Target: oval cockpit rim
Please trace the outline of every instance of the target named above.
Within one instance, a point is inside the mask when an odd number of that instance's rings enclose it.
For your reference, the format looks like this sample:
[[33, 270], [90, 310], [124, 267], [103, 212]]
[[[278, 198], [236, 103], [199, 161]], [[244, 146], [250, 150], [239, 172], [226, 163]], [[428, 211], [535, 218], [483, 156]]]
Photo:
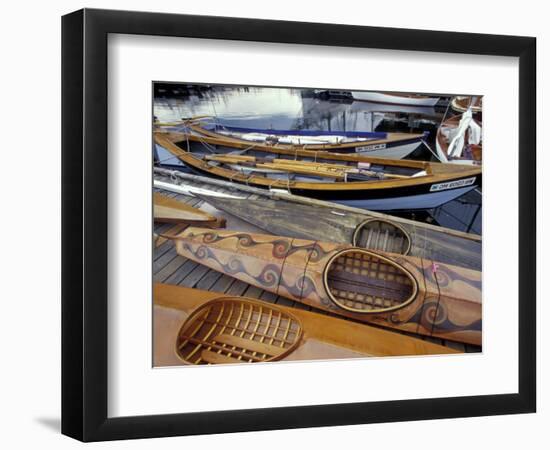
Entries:
[[[292, 313], [283, 309], [279, 306], [270, 304], [253, 298], [233, 296], [222, 296], [209, 300], [195, 308], [187, 318], [182, 323], [177, 332], [175, 342], [175, 352], [177, 357], [183, 362], [188, 365], [195, 365], [182, 357], [178, 347], [182, 331], [188, 323], [192, 323], [201, 312], [217, 303], [224, 302], [233, 302], [238, 304], [243, 303], [255, 306], [262, 306], [278, 312], [297, 323], [299, 328], [296, 334], [295, 342], [291, 345], [281, 354], [275, 357], [267, 359], [265, 361], [253, 363], [258, 364], [266, 362], [274, 362], [282, 360], [298, 348], [303, 339], [304, 333], [303, 323], [299, 318]], [[234, 364], [243, 364], [237, 362]], [[217, 364], [212, 365], [217, 367]]]
[[355, 229], [352, 236], [352, 246], [359, 248], [363, 248], [357, 246], [357, 240], [359, 233], [368, 223], [373, 222], [380, 222], [392, 225], [403, 233], [407, 240], [407, 249], [404, 253], [400, 253], [401, 255], [406, 256], [409, 254], [412, 247], [412, 240], [410, 234], [400, 225], [387, 219], [373, 217], [365, 220], [358, 224]]
[[[419, 290], [418, 282], [412, 273], [402, 265], [374, 251], [372, 251], [358, 247], [351, 247], [339, 251], [330, 258], [325, 267], [323, 274], [323, 282], [325, 290], [331, 301], [338, 307], [348, 311], [363, 314], [376, 314], [392, 312], [403, 308], [415, 301]], [[366, 311], [341, 304], [334, 296], [329, 288], [328, 275], [333, 262], [342, 255], [350, 252], [356, 252], [365, 253], [386, 262], [402, 271], [412, 283], [412, 292], [408, 299], [398, 305], [391, 307], [375, 309]]]

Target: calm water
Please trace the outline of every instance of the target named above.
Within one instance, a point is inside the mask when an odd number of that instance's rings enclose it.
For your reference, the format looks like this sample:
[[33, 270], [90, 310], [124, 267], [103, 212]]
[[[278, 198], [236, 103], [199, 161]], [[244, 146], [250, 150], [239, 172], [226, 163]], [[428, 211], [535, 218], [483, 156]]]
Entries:
[[[333, 99], [321, 98], [309, 89], [268, 88], [170, 85], [166, 86], [157, 85], [155, 91], [154, 114], [161, 123], [201, 115], [216, 116], [219, 123], [226, 125], [261, 128], [327, 130], [332, 131], [401, 131], [410, 132], [429, 131], [428, 145], [435, 150], [435, 133], [447, 109], [444, 100], [441, 106], [431, 107], [411, 107], [396, 105], [387, 105], [364, 102], [355, 102], [348, 99]], [[395, 214], [464, 231], [481, 234], [481, 193], [475, 190], [436, 209], [410, 212], [396, 212]], [[167, 165], [185, 170], [182, 164], [165, 151], [157, 147], [157, 159]], [[423, 160], [435, 160], [430, 150], [423, 146], [412, 154], [409, 158]]]

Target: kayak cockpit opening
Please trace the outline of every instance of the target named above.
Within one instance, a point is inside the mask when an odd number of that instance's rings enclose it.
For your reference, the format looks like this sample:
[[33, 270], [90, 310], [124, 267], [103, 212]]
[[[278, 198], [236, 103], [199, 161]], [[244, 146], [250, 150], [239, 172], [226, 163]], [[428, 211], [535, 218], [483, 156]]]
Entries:
[[375, 218], [368, 219], [358, 225], [354, 232], [352, 239], [352, 244], [357, 247], [362, 248], [406, 255], [408, 254], [411, 248], [411, 239], [409, 233], [401, 226], [394, 222], [388, 220]]
[[300, 320], [293, 315], [275, 306], [237, 297], [222, 297], [206, 303], [194, 311], [183, 324], [176, 339], [176, 352], [179, 358], [185, 362], [193, 365], [250, 363], [280, 360], [296, 349], [302, 340], [303, 328]]
[[326, 291], [333, 302], [340, 307], [346, 310], [359, 313], [383, 313], [402, 308], [414, 301], [418, 291], [418, 284], [410, 272], [400, 265], [383, 256], [370, 251], [357, 248], [352, 248], [340, 252], [333, 256], [325, 268], [324, 277]]

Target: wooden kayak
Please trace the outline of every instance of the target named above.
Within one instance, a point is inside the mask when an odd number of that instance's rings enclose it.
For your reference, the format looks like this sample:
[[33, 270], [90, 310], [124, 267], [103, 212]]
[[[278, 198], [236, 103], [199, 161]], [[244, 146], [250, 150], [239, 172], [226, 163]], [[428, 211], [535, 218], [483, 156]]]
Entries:
[[298, 149], [290, 150], [275, 149], [265, 150], [257, 148], [253, 151], [248, 143], [240, 153], [213, 154], [209, 151], [197, 151], [188, 146], [188, 137], [181, 133], [156, 131], [154, 135], [156, 143], [177, 157], [197, 173], [202, 174], [252, 186], [282, 190], [307, 197], [329, 200], [372, 210], [428, 209], [437, 207], [460, 196], [481, 185], [481, 168], [462, 165], [366, 157], [359, 155], [307, 151]]
[[326, 206], [310, 205], [283, 200], [264, 198], [256, 200], [240, 198], [218, 198], [211, 196], [198, 194], [196, 195], [217, 209], [237, 217], [275, 235], [307, 239], [325, 240], [333, 242], [349, 244], [366, 249], [415, 256], [476, 270], [481, 270], [481, 236], [475, 235], [449, 233], [445, 228], [432, 229], [394, 217], [344, 211]]
[[326, 151], [336, 153], [348, 153], [386, 158], [401, 159], [406, 157], [419, 147], [427, 137], [426, 133], [378, 132], [348, 131], [283, 130], [249, 128], [221, 125], [200, 119], [194, 118], [182, 121], [179, 125], [169, 124], [157, 124], [157, 128], [162, 128], [185, 133], [190, 141], [207, 142], [213, 139], [221, 145], [238, 148], [245, 148], [281, 150], [291, 151], [297, 149], [304, 151]]
[[257, 362], [319, 360], [391, 356], [449, 354], [459, 353], [452, 349], [401, 334], [316, 313], [268, 303], [259, 300], [242, 297], [226, 296], [219, 293], [157, 283], [154, 287], [154, 314], [153, 318], [154, 336], [153, 358], [155, 366], [251, 363]]
[[305, 304], [356, 320], [414, 333], [477, 345], [481, 345], [481, 272], [420, 258], [367, 250], [349, 245], [285, 237], [230, 231], [217, 231], [191, 227], [172, 238], [180, 255], [257, 287]]
[[213, 216], [197, 208], [192, 207], [182, 202], [156, 192], [153, 193], [154, 213], [154, 220], [158, 222], [171, 223], [183, 223], [207, 226], [214, 228], [223, 228], [225, 225], [225, 219]]
[[[450, 153], [449, 148], [455, 135], [458, 133], [459, 125], [463, 116], [461, 115], [455, 115], [443, 121], [437, 131], [436, 140], [437, 151], [445, 156], [453, 162], [462, 163], [474, 162], [481, 163], [482, 159], [482, 147], [481, 140], [477, 143], [469, 143], [470, 130], [466, 129], [461, 140], [456, 144], [460, 146], [460, 156], [453, 157]], [[481, 128], [481, 122], [472, 118], [472, 120], [477, 127]]]
[[406, 93], [380, 92], [358, 91], [352, 91], [353, 98], [356, 100], [380, 103], [384, 103], [414, 106], [435, 106], [439, 100], [439, 97], [435, 97], [423, 95]]
[[482, 113], [482, 96], [455, 96], [451, 101], [451, 107], [454, 111], [458, 112], [463, 113], [470, 109], [475, 113]]

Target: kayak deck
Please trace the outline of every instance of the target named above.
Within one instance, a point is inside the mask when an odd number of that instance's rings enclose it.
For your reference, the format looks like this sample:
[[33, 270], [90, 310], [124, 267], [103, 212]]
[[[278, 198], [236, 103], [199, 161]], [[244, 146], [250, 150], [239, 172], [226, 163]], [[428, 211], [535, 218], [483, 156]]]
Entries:
[[[153, 282], [158, 282], [200, 289], [235, 296], [244, 296], [259, 299], [272, 304], [291, 307], [302, 310], [312, 310], [320, 314], [333, 315], [293, 301], [250, 285], [177, 255], [175, 247], [171, 241], [161, 238], [156, 241], [153, 253]], [[218, 211], [196, 197], [173, 193], [163, 190], [155, 190], [165, 195], [172, 197], [189, 205], [206, 210], [210, 214], [221, 215]], [[188, 182], [193, 186], [225, 194], [230, 194], [252, 199], [259, 199], [258, 195], [240, 191], [234, 191], [226, 188], [195, 182]], [[421, 339], [446, 346], [464, 352], [479, 352], [481, 347], [458, 343], [436, 338], [421, 337]], [[227, 215], [226, 229], [235, 229], [246, 231], [262, 233], [260, 229], [248, 223], [234, 217]], [[163, 224], [155, 223], [153, 231], [157, 234], [175, 234], [184, 230], [187, 226], [183, 224]], [[419, 338], [418, 334], [413, 336]]]

